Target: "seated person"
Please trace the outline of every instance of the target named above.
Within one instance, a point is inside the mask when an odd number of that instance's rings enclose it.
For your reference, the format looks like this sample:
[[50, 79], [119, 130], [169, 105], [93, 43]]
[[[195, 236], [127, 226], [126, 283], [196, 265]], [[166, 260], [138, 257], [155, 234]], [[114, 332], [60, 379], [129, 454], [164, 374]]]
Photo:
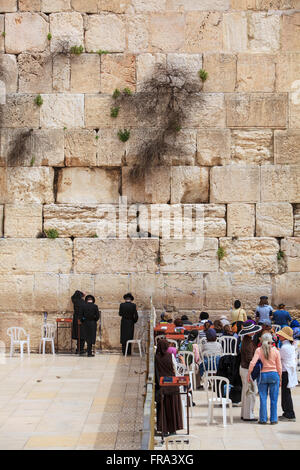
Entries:
[[186, 340], [183, 341], [180, 346], [178, 354], [180, 355], [180, 351], [189, 351], [194, 353], [194, 358], [196, 363], [199, 363], [200, 359], [198, 346], [195, 342], [198, 336], [198, 330], [191, 330]]
[[160, 323], [172, 323], [172, 319], [170, 315], [164, 312], [161, 315], [161, 319]]
[[223, 332], [222, 336], [234, 336], [234, 333], [233, 333], [231, 325], [229, 324], [230, 325], [225, 325], [223, 329]]
[[221, 321], [219, 320], [215, 320], [213, 324], [213, 326], [216, 332], [217, 336], [221, 336], [223, 333], [223, 325]]
[[199, 338], [206, 338], [206, 331], [210, 328], [211, 328], [213, 324], [212, 321], [208, 320], [204, 323], [204, 329], [202, 330], [200, 330], [198, 334]]
[[169, 348], [168, 346], [167, 352], [173, 355], [176, 360], [177, 354], [177, 350], [173, 343], [169, 343]]
[[183, 323], [183, 325], [191, 325], [193, 324], [188, 318], [186, 315], [183, 315], [181, 318], [181, 319]]
[[[222, 352], [222, 347], [220, 343], [215, 340], [217, 340], [217, 336], [216, 332], [214, 328], [209, 328], [206, 332], [206, 336], [207, 342], [203, 344], [202, 350], [202, 354], [216, 354], [217, 356], [216, 361], [216, 365], [218, 368], [218, 364], [223, 351]], [[202, 377], [204, 373], [204, 368], [203, 363], [201, 363], [199, 368], [200, 376]], [[204, 361], [206, 366], [207, 368], [207, 359], [206, 357]]]
[[209, 319], [209, 314], [206, 312], [202, 311], [200, 314], [199, 318], [199, 322], [197, 323], [194, 324], [198, 326], [203, 326], [205, 322]]
[[265, 320], [265, 321], [261, 323], [262, 329], [253, 336], [253, 341], [256, 347], [260, 347], [261, 345], [261, 336], [262, 336], [267, 333], [269, 333], [272, 335], [273, 341], [273, 346], [278, 346], [278, 342], [279, 340], [272, 329], [272, 327], [271, 320]]
[[227, 315], [224, 315], [220, 317], [220, 323], [221, 321], [223, 328], [226, 325], [230, 325], [230, 323], [227, 317]]
[[180, 318], [176, 318], [174, 321], [174, 322], [175, 327], [185, 327], [183, 326], [183, 322]]
[[284, 304], [280, 304], [278, 308], [278, 310], [274, 311], [273, 314], [272, 319], [274, 323], [281, 326], [281, 328], [286, 327], [284, 326], [289, 326], [289, 324], [292, 320], [292, 319], [288, 311], [285, 310], [285, 306]]
[[296, 340], [300, 340], [300, 323], [295, 319], [296, 320], [292, 320], [292, 323], [291, 321], [290, 326], [293, 330], [293, 338]]

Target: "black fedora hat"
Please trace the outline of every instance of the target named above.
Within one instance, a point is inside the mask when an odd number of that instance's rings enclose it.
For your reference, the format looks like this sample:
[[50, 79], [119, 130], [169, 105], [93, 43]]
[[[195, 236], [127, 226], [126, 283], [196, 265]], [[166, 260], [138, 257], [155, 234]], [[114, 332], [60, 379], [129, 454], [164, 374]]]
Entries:
[[87, 302], [90, 300], [92, 300], [93, 303], [95, 303], [95, 297], [91, 295], [87, 295], [85, 299], [86, 303]]
[[132, 302], [134, 299], [134, 298], [132, 294], [130, 293], [128, 293], [124, 295], [123, 298], [125, 300], [130, 299]]

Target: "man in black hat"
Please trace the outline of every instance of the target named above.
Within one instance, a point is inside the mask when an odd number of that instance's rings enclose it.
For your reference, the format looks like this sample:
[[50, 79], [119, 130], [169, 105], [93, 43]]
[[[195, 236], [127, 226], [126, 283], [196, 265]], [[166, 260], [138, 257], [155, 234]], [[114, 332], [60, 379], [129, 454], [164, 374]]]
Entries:
[[[133, 339], [134, 335], [134, 325], [138, 320], [138, 315], [135, 302], [133, 303], [134, 298], [131, 293], [126, 293], [123, 297], [126, 302], [120, 303], [119, 314], [122, 318], [121, 320], [120, 335], [120, 342], [122, 345], [122, 352], [124, 356], [125, 354], [127, 341]], [[128, 346], [127, 354], [131, 356], [131, 342]]]
[[[95, 298], [91, 295], [87, 295], [85, 299], [85, 303], [81, 305], [80, 309], [79, 318], [82, 325], [81, 330], [82, 332], [83, 340], [87, 342], [87, 353], [88, 357], [94, 357], [94, 354], [92, 352], [92, 346], [96, 341], [97, 321], [99, 320], [100, 316], [98, 307], [95, 303]], [[83, 351], [81, 351], [80, 355], [83, 355]]]

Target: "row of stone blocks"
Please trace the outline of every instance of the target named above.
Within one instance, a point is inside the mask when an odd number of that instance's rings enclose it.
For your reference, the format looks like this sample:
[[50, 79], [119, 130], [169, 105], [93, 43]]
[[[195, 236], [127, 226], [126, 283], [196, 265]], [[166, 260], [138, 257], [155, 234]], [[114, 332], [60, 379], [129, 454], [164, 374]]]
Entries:
[[137, 14], [132, 10], [122, 15], [111, 12], [85, 15], [76, 11], [45, 14], [30, 12], [7, 13], [1, 18], [6, 34], [2, 41], [2, 47], [9, 53], [18, 53], [28, 50], [44, 51], [49, 45], [47, 34], [51, 34], [51, 49], [55, 50], [58, 42], [62, 39], [70, 41], [72, 45], [84, 45], [87, 52], [96, 51], [100, 49], [112, 52], [123, 52], [127, 49], [131, 52], [183, 52], [196, 53], [206, 51], [244, 52], [248, 50], [255, 52], [270, 52], [279, 50], [290, 51], [299, 51], [298, 31], [299, 23], [299, 11], [274, 11], [269, 12], [235, 11], [230, 12], [214, 11], [193, 11], [141, 12]]

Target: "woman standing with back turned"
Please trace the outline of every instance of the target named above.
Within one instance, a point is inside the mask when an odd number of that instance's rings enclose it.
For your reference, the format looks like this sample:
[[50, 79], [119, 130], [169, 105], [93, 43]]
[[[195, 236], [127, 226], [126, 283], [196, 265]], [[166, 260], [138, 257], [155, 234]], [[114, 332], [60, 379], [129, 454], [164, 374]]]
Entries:
[[[119, 314], [122, 318], [121, 321], [120, 342], [122, 345], [122, 352], [124, 356], [126, 349], [126, 344], [128, 340], [132, 340], [134, 336], [134, 325], [138, 320], [138, 315], [135, 302], [133, 303], [134, 298], [131, 293], [126, 293], [123, 298], [126, 302], [120, 303]], [[131, 356], [131, 344], [129, 344], [127, 354]]]

